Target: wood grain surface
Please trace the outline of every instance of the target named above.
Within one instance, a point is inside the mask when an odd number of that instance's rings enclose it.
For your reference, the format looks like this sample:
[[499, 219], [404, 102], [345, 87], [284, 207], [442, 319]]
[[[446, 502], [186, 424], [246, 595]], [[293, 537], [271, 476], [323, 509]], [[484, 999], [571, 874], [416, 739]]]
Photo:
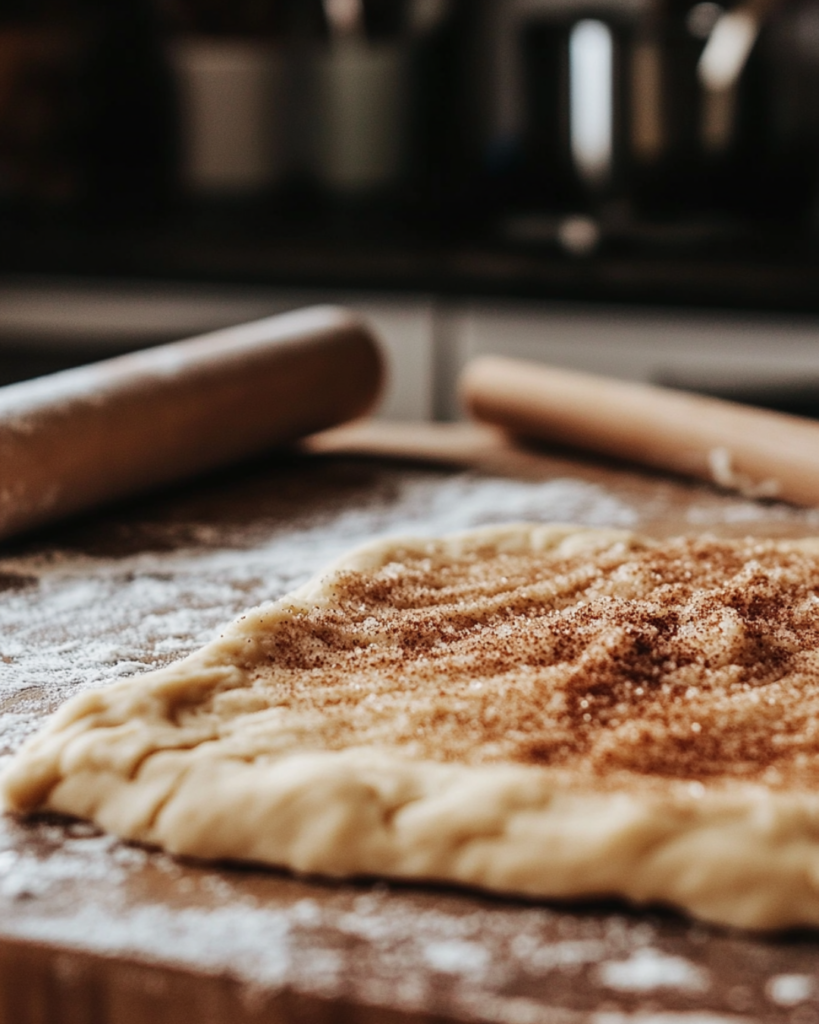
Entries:
[[[660, 908], [636, 909], [617, 903], [575, 906], [518, 901], [451, 889], [363, 880], [343, 883], [293, 877], [285, 872], [180, 862], [159, 852], [120, 843], [85, 824], [54, 818], [20, 820], [0, 817], [0, 1024], [280, 1024], [284, 1022], [499, 1022], [503, 1024], [819, 1024], [819, 935], [807, 933], [765, 938], [706, 927]], [[618, 466], [510, 448], [491, 431], [458, 426], [414, 429], [378, 426], [338, 431], [315, 440], [301, 453], [281, 455], [209, 478], [194, 489], [178, 489], [5, 546], [0, 553], [0, 763], [69, 694], [170, 661], [198, 646], [245, 606], [282, 595], [339, 552], [380, 534], [441, 532], [493, 522], [525, 519], [634, 527], [656, 535], [684, 532], [794, 536], [819, 533], [819, 512], [751, 501]]]

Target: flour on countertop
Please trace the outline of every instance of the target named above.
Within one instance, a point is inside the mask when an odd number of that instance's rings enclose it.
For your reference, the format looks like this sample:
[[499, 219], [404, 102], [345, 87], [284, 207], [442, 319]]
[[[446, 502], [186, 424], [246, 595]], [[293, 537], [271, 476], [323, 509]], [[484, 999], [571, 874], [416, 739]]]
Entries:
[[[253, 988], [276, 989], [286, 985], [313, 994], [354, 996], [367, 1002], [380, 1003], [379, 991], [407, 1012], [423, 1008], [433, 984], [442, 984], [453, 1007], [467, 1010], [481, 994], [494, 1005], [496, 1013], [483, 1013], [480, 1019], [512, 1022], [516, 1020], [551, 1021], [541, 1005], [531, 1002], [525, 1015], [520, 1002], [498, 996], [510, 982], [564, 974], [571, 985], [592, 981], [592, 954], [622, 962], [657, 941], [656, 929], [640, 919], [611, 914], [602, 919], [567, 918], [547, 908], [483, 900], [479, 908], [452, 895], [419, 894], [383, 885], [339, 885], [312, 899], [307, 883], [292, 882], [307, 893], [299, 899], [285, 899], [275, 889], [264, 899], [245, 891], [248, 873], [179, 865], [169, 856], [124, 845], [79, 823], [64, 825], [47, 821], [20, 823], [0, 818], [0, 901], [3, 932], [8, 936], [53, 943], [76, 949], [230, 973]], [[134, 891], [145, 886], [146, 878], [163, 878], [171, 895], [167, 902], [134, 899]], [[19, 853], [20, 830], [28, 832], [31, 848]], [[587, 1016], [567, 1011], [566, 1020], [580, 1024]]]
[[[105, 558], [53, 548], [0, 560], [0, 578], [28, 581], [18, 589], [0, 593], [0, 765], [41, 722], [73, 693], [167, 663], [204, 645], [220, 627], [250, 606], [278, 598], [351, 547], [387, 533], [442, 533], [498, 521], [498, 508], [507, 520], [575, 521], [589, 525], [631, 525], [637, 520], [634, 511], [593, 484], [565, 479], [536, 483], [487, 479], [468, 473], [451, 476], [416, 471], [396, 474], [389, 502], [350, 502], [328, 511], [325, 506], [300, 510], [299, 522], [289, 521], [243, 532], [230, 525], [223, 532], [207, 524], [175, 524], [168, 530], [202, 542], [176, 550], [140, 551], [117, 558]], [[329, 513], [334, 528], [326, 531]]]
[[590, 1024], [748, 1024], [750, 1018], [696, 1011], [671, 1012], [639, 1011], [635, 1013], [603, 1012], [592, 1015]]
[[770, 978], [767, 984], [766, 989], [769, 998], [777, 1005], [791, 1007], [807, 1001], [817, 992], [817, 980], [811, 976], [798, 974], [782, 974]]
[[596, 972], [599, 982], [606, 987], [621, 991], [646, 992], [663, 988], [671, 988], [689, 992], [706, 992], [712, 983], [707, 972], [684, 958], [664, 954], [651, 947], [638, 949], [628, 960], [602, 962]]
[[[724, 1024], [786, 1022], [799, 990], [794, 978], [815, 977], [813, 946], [770, 952], [764, 970], [754, 959], [760, 947], [740, 936], [721, 939], [719, 964], [701, 965], [689, 960], [707, 932], [676, 918], [651, 918], [610, 910], [577, 912], [425, 889], [370, 884], [318, 884], [268, 872], [180, 864], [164, 854], [127, 846], [82, 823], [0, 818], [0, 935], [228, 974], [244, 982], [250, 1003], [283, 986], [318, 995], [501, 1024]], [[31, 543], [0, 560], [0, 765], [52, 710], [77, 691], [162, 665], [199, 647], [246, 607], [278, 598], [350, 547], [389, 534], [434, 534], [514, 519], [637, 528], [642, 518], [628, 501], [595, 484], [567, 477], [540, 482], [508, 481], [476, 474], [379, 467], [347, 482], [343, 465], [328, 485], [283, 475], [251, 516], [229, 518], [197, 513], [127, 522], [103, 521], [113, 539], [108, 546], [89, 531], [62, 544]], [[709, 1010], [718, 981], [730, 992], [746, 990], [761, 1016]], [[719, 496], [690, 519], [697, 525], [725, 522], [752, 503]], [[644, 1009], [648, 997], [671, 1001], [668, 1009]]]

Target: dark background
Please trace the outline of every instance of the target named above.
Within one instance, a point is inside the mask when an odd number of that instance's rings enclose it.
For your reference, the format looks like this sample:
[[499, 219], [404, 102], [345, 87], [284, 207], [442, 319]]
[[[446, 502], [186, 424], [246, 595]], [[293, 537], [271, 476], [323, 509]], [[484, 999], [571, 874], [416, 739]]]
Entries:
[[[752, 12], [759, 34], [731, 89], [729, 128], [716, 148], [704, 138], [707, 101], [697, 67], [710, 30], [726, 9], [714, 3], [662, 0], [358, 0], [351, 20], [333, 0], [7, 0], [0, 9], [0, 284], [76, 279], [110, 282], [142, 281], [425, 294], [456, 300], [518, 300], [659, 309], [797, 315], [808, 321], [819, 311], [819, 5], [813, 0], [756, 0], [729, 9]], [[610, 152], [602, 176], [585, 173], [573, 148], [571, 40], [579, 22], [604, 25], [610, 43]], [[88, 357], [75, 349], [7, 372], [6, 380]], [[807, 396], [773, 397], [769, 404], [811, 413], [819, 396], [808, 380]]]

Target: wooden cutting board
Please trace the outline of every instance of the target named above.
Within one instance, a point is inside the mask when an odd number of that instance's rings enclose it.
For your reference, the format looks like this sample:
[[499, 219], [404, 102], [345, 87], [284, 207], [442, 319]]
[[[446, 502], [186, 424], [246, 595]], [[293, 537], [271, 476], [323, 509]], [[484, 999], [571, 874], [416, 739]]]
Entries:
[[[188, 863], [114, 840], [85, 824], [50, 818], [28, 821], [0, 818], [0, 1024], [254, 1024], [295, 1021], [344, 1022], [486, 1021], [507, 1024], [819, 1024], [819, 936], [808, 933], [770, 939], [705, 927], [666, 911], [635, 911], [621, 904], [570, 906], [503, 899], [440, 887], [296, 878], [283, 872]], [[195, 648], [248, 605], [279, 596], [343, 550], [380, 534], [443, 532], [498, 521], [535, 520], [635, 527], [659, 536], [683, 531], [794, 536], [819, 533], [819, 512], [754, 502], [628, 468], [513, 450], [489, 430], [466, 427], [391, 428], [382, 424], [327, 434], [296, 454], [280, 456], [16, 543], [0, 551], [0, 762], [69, 694], [166, 663]]]

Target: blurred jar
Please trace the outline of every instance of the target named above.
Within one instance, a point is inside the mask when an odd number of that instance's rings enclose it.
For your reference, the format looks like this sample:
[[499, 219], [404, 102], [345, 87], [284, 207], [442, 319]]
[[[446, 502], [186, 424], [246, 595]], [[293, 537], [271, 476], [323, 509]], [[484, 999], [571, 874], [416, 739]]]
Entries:
[[408, 115], [409, 57], [407, 49], [397, 42], [371, 42], [364, 38], [337, 39], [314, 56], [314, 112], [311, 120], [311, 169], [316, 180], [327, 190], [341, 196], [357, 197], [394, 188], [402, 177], [406, 163]]
[[419, 73], [430, 68], [418, 59], [449, 16], [450, 0], [321, 0], [323, 22], [305, 52], [307, 77], [300, 117], [304, 130], [303, 142], [307, 174], [328, 195], [340, 201], [357, 201], [392, 195], [406, 182], [411, 164], [430, 142], [419, 129], [417, 116], [426, 86]]
[[288, 104], [288, 63], [283, 41], [284, 12], [282, 3], [179, 1], [165, 3], [165, 14], [172, 33], [167, 52], [175, 78], [179, 124], [180, 176], [184, 191], [191, 196], [241, 196], [258, 194], [280, 185], [288, 170], [287, 118]]
[[288, 167], [285, 133], [286, 74], [283, 54], [275, 45], [241, 40], [183, 37], [173, 42], [168, 52], [176, 79], [179, 117], [181, 180], [185, 191], [192, 195], [243, 194], [263, 191], [280, 183]]
[[389, 10], [382, 2], [364, 4], [364, 0], [322, 0], [317, 4], [311, 32], [301, 34], [302, 85], [298, 110], [302, 164], [305, 175], [334, 199], [359, 200], [388, 192], [400, 179], [405, 158], [407, 98], [408, 90], [406, 53], [401, 40], [402, 5], [394, 2]]

